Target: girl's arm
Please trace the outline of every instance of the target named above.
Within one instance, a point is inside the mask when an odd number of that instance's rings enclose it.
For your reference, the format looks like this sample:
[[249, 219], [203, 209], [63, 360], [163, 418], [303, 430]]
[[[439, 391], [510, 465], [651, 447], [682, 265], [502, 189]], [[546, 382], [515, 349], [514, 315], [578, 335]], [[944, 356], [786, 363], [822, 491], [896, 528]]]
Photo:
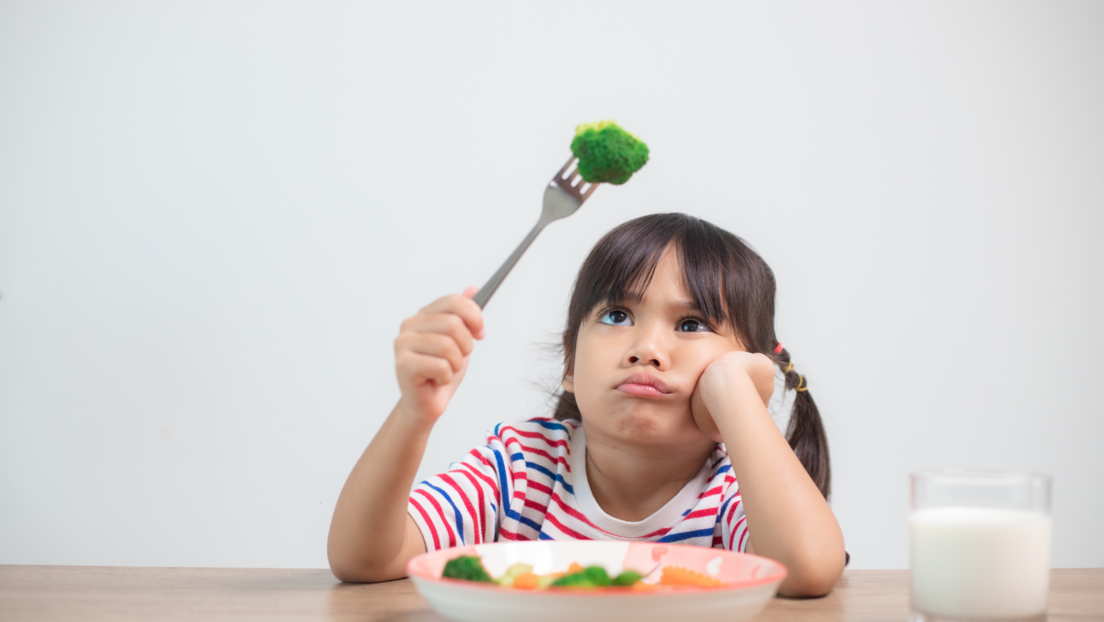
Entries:
[[841, 529], [828, 504], [769, 415], [765, 406], [773, 390], [774, 364], [767, 356], [745, 352], [729, 352], [713, 362], [699, 379], [692, 403], [695, 419], [706, 433], [725, 442], [739, 488], [747, 519], [749, 538], [748, 551], [774, 559], [786, 566], [789, 574], [779, 590], [781, 594], [789, 596], [819, 596], [829, 593], [842, 574], [845, 558]]
[[464, 376], [474, 339], [483, 339], [482, 311], [471, 299], [477, 290], [469, 287], [463, 295], [447, 296], [436, 301], [405, 321], [395, 342], [396, 370], [402, 396], [351, 472], [340, 494], [331, 523], [327, 551], [331, 570], [339, 580], [353, 582], [377, 582], [404, 577], [408, 559], [426, 551], [426, 545], [416, 524], [407, 512], [408, 497], [431, 430]]

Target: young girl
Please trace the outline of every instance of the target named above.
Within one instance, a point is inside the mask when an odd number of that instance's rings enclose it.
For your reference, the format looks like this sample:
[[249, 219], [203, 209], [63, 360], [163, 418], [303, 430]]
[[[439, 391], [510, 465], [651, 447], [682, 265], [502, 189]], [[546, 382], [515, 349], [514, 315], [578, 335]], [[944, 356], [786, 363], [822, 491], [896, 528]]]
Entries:
[[644, 216], [616, 227], [599, 241], [580, 269], [570, 302], [563, 340], [565, 368], [556, 416], [494, 426], [483, 445], [444, 472], [412, 487], [431, 430], [463, 378], [474, 341], [485, 336], [481, 309], [471, 300], [476, 288], [437, 300], [403, 323], [394, 347], [401, 398], [352, 471], [339, 497], [329, 533], [328, 553], [332, 572], [342, 581], [373, 582], [404, 577], [407, 560], [427, 550], [502, 540], [603, 539], [655, 541], [727, 548], [771, 557], [790, 571], [780, 593], [807, 597], [828, 593], [841, 575], [846, 560], [840, 528], [827, 503], [830, 475], [826, 438], [815, 404], [773, 331], [775, 277], [764, 261], [737, 237], [701, 219], [677, 213]]

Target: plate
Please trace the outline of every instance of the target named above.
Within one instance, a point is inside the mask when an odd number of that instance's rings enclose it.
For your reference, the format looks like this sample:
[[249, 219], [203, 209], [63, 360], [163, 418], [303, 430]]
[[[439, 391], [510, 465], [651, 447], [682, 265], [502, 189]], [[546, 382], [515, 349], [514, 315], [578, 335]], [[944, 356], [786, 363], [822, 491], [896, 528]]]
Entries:
[[[710, 622], [747, 620], [761, 611], [775, 594], [786, 573], [785, 566], [767, 558], [720, 549], [659, 543], [604, 541], [533, 541], [529, 542], [503, 542], [445, 549], [416, 556], [408, 563], [407, 572], [421, 594], [439, 614], [459, 622], [580, 622], [622, 620], [645, 622], [709, 616]], [[654, 590], [516, 590], [475, 582], [440, 578], [446, 562], [461, 555], [478, 555], [491, 576], [499, 577], [514, 563], [532, 564], [536, 574], [566, 571], [571, 563], [603, 566], [612, 577], [626, 568], [645, 573], [657, 566], [681, 566], [712, 577], [726, 584], [719, 587], [664, 587]], [[644, 582], [657, 583], [662, 571], [657, 569]]]

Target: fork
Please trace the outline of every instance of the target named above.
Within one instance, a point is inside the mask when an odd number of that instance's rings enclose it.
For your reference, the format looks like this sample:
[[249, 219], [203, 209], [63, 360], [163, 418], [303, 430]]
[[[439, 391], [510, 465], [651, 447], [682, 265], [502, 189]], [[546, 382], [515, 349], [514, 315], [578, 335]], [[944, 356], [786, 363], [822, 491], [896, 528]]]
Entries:
[[552, 222], [569, 216], [579, 209], [594, 191], [599, 184], [586, 182], [579, 173], [577, 168], [578, 158], [571, 157], [549, 183], [545, 189], [542, 212], [538, 222], [509, 257], [472, 299], [483, 309], [496, 290], [540, 232]]

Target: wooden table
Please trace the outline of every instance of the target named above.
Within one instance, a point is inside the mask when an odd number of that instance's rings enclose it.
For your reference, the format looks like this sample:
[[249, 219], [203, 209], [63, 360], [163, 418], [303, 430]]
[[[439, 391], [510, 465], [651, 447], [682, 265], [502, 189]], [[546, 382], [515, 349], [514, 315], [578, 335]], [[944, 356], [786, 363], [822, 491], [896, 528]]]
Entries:
[[[6, 622], [56, 620], [100, 621], [105, 620], [202, 620], [207, 621], [260, 619], [277, 621], [328, 620], [407, 622], [441, 622], [445, 620], [428, 607], [409, 579], [373, 585], [341, 584], [325, 569], [235, 569], [42, 566], [0, 566], [0, 620]], [[830, 596], [816, 599], [775, 598], [756, 621], [905, 621], [908, 613], [908, 572], [903, 570], [848, 570]], [[1049, 622], [1104, 620], [1104, 569], [1052, 570], [1049, 612]]]

